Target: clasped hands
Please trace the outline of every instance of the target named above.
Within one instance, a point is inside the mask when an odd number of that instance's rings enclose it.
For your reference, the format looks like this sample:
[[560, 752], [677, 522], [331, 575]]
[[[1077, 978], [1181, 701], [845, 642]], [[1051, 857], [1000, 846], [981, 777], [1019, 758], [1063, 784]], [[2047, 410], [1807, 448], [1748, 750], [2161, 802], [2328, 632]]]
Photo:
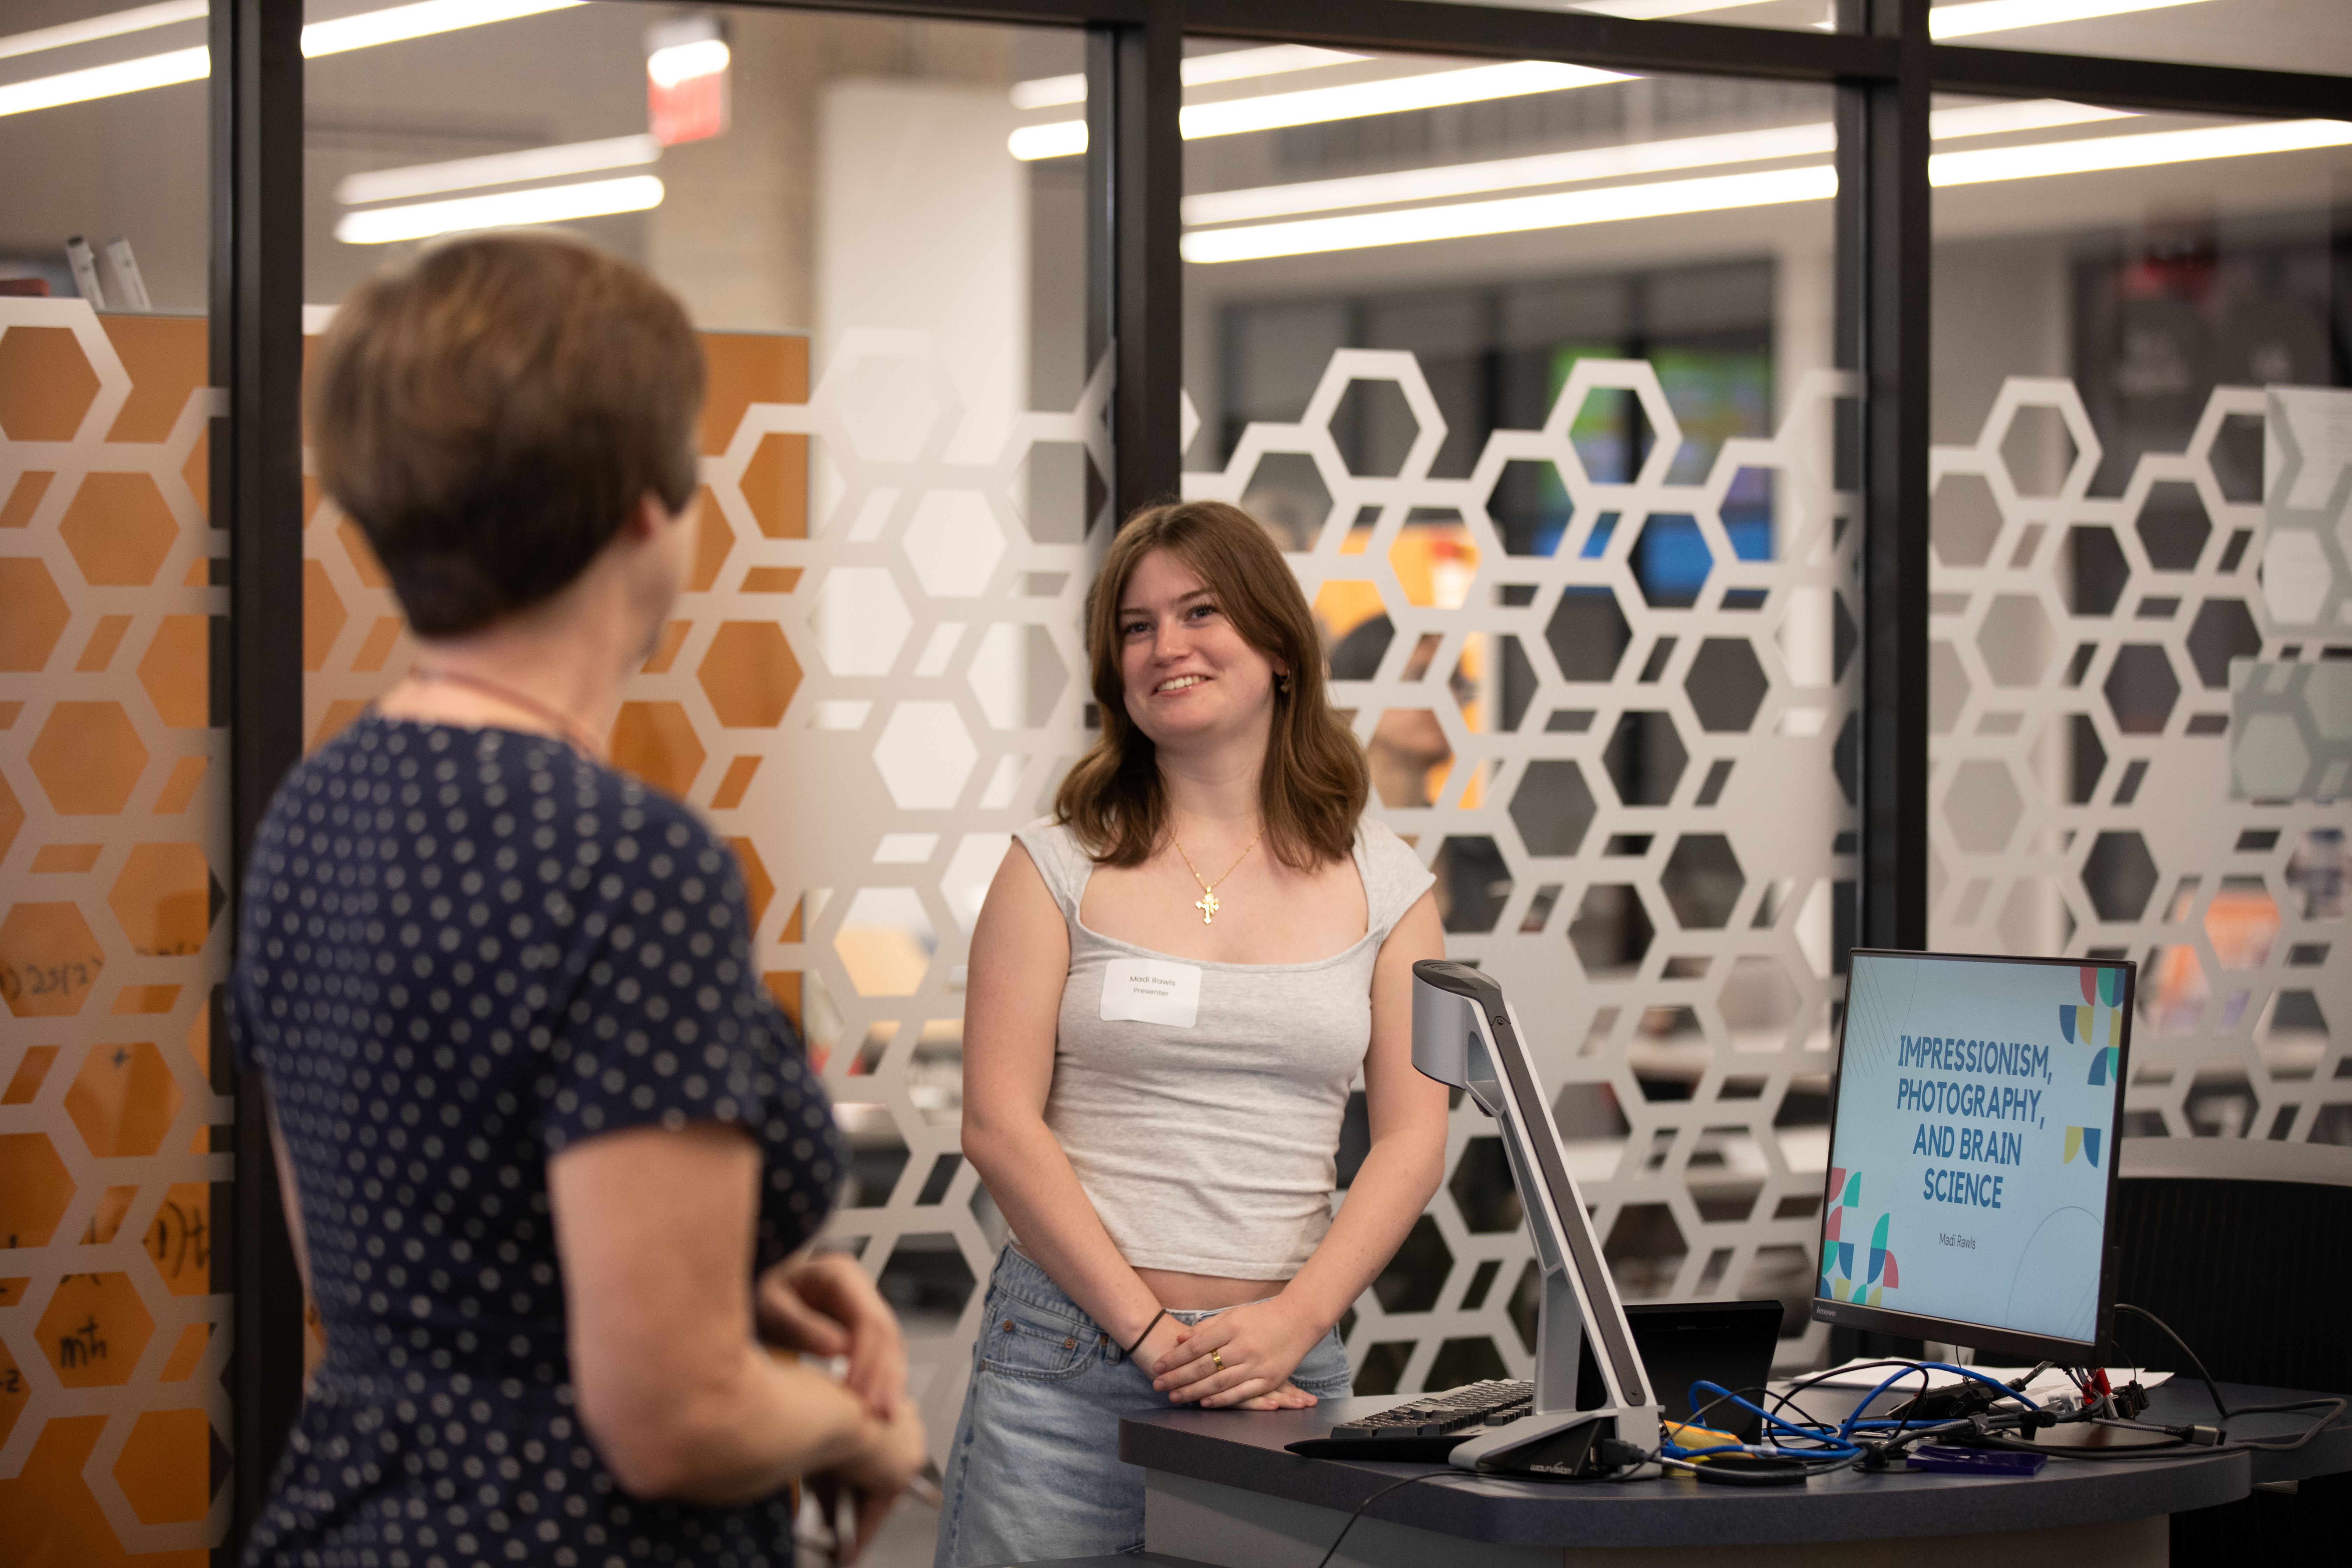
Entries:
[[908, 1362], [898, 1321], [856, 1260], [844, 1253], [803, 1254], [787, 1258], [760, 1274], [754, 1297], [759, 1338], [769, 1346], [822, 1358], [845, 1357], [847, 1366], [843, 1381], [877, 1420], [889, 1420], [895, 1405], [905, 1398]]
[[1153, 1387], [1178, 1404], [1197, 1404], [1204, 1408], [1300, 1409], [1318, 1404], [1317, 1396], [1292, 1384], [1290, 1374], [1325, 1332], [1280, 1297], [1223, 1310], [1196, 1324], [1185, 1324], [1171, 1317], [1160, 1320], [1137, 1349], [1137, 1359], [1154, 1373]]
[[755, 1315], [760, 1339], [768, 1345], [818, 1357], [842, 1357], [847, 1364], [842, 1382], [881, 1428], [870, 1451], [835, 1471], [807, 1478], [826, 1518], [833, 1519], [844, 1496], [856, 1506], [856, 1532], [837, 1560], [849, 1563], [879, 1526], [883, 1517], [926, 1462], [926, 1440], [917, 1409], [907, 1394], [908, 1357], [898, 1321], [854, 1258], [837, 1253], [795, 1256], [765, 1270], [755, 1283]]

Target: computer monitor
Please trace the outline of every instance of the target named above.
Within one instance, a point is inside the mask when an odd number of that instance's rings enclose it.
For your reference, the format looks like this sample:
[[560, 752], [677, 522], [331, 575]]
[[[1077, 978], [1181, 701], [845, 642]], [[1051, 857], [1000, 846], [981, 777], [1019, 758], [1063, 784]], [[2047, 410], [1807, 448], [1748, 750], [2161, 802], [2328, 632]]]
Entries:
[[1811, 1313], [1816, 1321], [2071, 1365], [2099, 1365], [2113, 1285], [2108, 1221], [2135, 1001], [2136, 966], [2128, 961], [1993, 957], [1854, 949], [1833, 1081], [1821, 1252]]

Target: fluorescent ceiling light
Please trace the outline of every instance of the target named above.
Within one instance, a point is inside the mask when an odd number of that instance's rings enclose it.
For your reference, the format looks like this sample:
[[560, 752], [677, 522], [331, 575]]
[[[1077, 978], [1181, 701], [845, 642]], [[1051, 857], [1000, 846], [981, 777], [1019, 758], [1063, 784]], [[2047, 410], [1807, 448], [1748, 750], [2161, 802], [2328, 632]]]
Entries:
[[1472, 195], [1480, 193], [1830, 153], [1835, 150], [1835, 127], [1824, 122], [1588, 149], [1555, 153], [1197, 195], [1182, 199], [1182, 218], [1189, 225], [1236, 222], [1300, 213]]
[[198, 47], [0, 86], [0, 117], [205, 79], [210, 74], [208, 47]]
[[[2200, 2], [2196, 0], [1968, 0], [1964, 3], [1937, 5], [1930, 11], [1930, 37], [1940, 39], [2121, 15]], [[1571, 9], [1627, 19], [1653, 20], [1719, 11], [1736, 11], [1762, 2], [1759, 0], [1578, 0]]]
[[[1631, 79], [1622, 74], [1555, 62], [1528, 60], [1420, 74], [1185, 106], [1179, 116], [1181, 136], [1192, 140], [1560, 90]], [[1013, 156], [1025, 160], [1081, 153], [1087, 146], [1083, 121], [1020, 128], [1007, 139]]]
[[1627, 19], [1646, 20], [1670, 18], [1696, 13], [1737, 9], [1760, 3], [1760, 0], [1578, 0], [1570, 9]]
[[668, 89], [694, 78], [717, 74], [726, 69], [731, 58], [728, 44], [722, 39], [712, 37], [659, 48], [647, 58], [647, 72], [654, 84]]
[[586, 0], [419, 0], [415, 3], [305, 26], [302, 35], [302, 50], [306, 58], [315, 58], [568, 8], [583, 4]]
[[1083, 154], [1089, 144], [1087, 124], [1081, 120], [1016, 128], [1008, 137], [1008, 148], [1013, 157], [1024, 162]]
[[[1833, 124], [1818, 122], [1475, 163], [1197, 195], [1182, 199], [1182, 218], [1189, 225], [1242, 222], [1304, 213], [1468, 195], [1497, 191], [1830, 153], [1836, 148]], [[1937, 141], [1959, 139], [2131, 117], [2125, 112], [2047, 99], [1943, 110], [1930, 116], [1930, 133]]]
[[1937, 6], [1929, 13], [1929, 36], [1938, 40], [2127, 14], [2198, 3], [2202, 0], [1970, 0], [1967, 3]]
[[[572, 7], [588, 0], [418, 0], [413, 3], [304, 26], [301, 49], [306, 58], [315, 58]], [[198, 47], [0, 86], [0, 116], [206, 79], [210, 73], [208, 47]], [[148, 18], [115, 30], [134, 31], [205, 15], [205, 7], [195, 0], [172, 0], [168, 3], [0, 40], [0, 54], [24, 54], [116, 34], [85, 30], [124, 18]], [[57, 35], [84, 28], [72, 37], [58, 38]], [[43, 37], [52, 41], [30, 45], [26, 41]]]
[[661, 144], [647, 133], [354, 174], [340, 182], [335, 195], [345, 206], [406, 199], [449, 191], [545, 179], [658, 162]]
[[2042, 99], [2000, 101], [1935, 110], [1929, 116], [1930, 135], [1933, 140], [1956, 140], [2137, 117], [2137, 113], [2055, 100]]
[[1183, 85], [1194, 86], [1338, 65], [1373, 58], [1361, 54], [1295, 44], [1284, 44], [1194, 56], [1183, 58], [1180, 69]]
[[[1835, 195], [1834, 168], [1818, 165], [1707, 177], [1194, 231], [1181, 239], [1185, 260], [1204, 263], [1235, 261], [1811, 200]], [[2352, 122], [2306, 119], [2086, 138], [1934, 154], [1929, 162], [1929, 182], [1939, 187], [2352, 145]], [[1967, 116], [1974, 109], [1943, 112]]]
[[0, 58], [39, 52], [205, 17], [208, 13], [207, 0], [162, 0], [163, 2], [29, 31], [0, 39]]
[[[1182, 84], [1192, 86], [1285, 73], [1360, 60], [1368, 56], [1300, 45], [1274, 45], [1185, 58], [1180, 66]], [[1087, 82], [1083, 72], [1021, 81], [1011, 88], [1011, 101], [1016, 109], [1030, 110], [1086, 101]]]
[[1292, 92], [1241, 98], [1184, 107], [1180, 115], [1184, 138], [1197, 139], [1561, 90], [1630, 79], [1622, 74], [1551, 61], [1527, 60], [1433, 72]]
[[1929, 183], [1942, 186], [2169, 164], [2178, 163], [2352, 145], [2352, 122], [2327, 120], [2261, 122], [2065, 141], [1932, 155], [1929, 162]]
[[1084, 73], [1069, 74], [1022, 80], [1013, 84], [1008, 95], [1014, 109], [1024, 110], [1084, 102], [1087, 97], [1087, 79]]
[[1189, 262], [1217, 263], [1569, 226], [1580, 225], [1824, 199], [1834, 195], [1838, 184], [1833, 167], [1817, 166], [1639, 184], [1200, 231], [1182, 237], [1182, 256]]
[[658, 205], [665, 195], [661, 180], [647, 174], [347, 213], [336, 225], [335, 237], [347, 244], [364, 245], [418, 239], [447, 233], [560, 223], [581, 218], [646, 210]]

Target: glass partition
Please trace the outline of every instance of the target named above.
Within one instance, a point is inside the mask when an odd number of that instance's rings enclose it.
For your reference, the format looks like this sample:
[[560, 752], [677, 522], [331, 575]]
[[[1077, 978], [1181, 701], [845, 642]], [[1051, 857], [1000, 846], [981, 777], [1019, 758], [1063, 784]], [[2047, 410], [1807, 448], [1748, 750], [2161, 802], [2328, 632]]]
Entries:
[[[1184, 258], [1190, 434], [1185, 493], [1239, 500], [1289, 552], [1325, 631], [1338, 695], [1373, 759], [1378, 810], [1435, 870], [1449, 954], [1495, 973], [1518, 1006], [1621, 1287], [1630, 1298], [1784, 1297], [1790, 1360], [1817, 1354], [1802, 1310], [1822, 1179], [1827, 1045], [1843, 980], [1832, 961], [1851, 877], [1854, 502], [1830, 467], [1832, 417], [1846, 387], [1831, 364], [1832, 95], [1820, 88], [1386, 57], [1195, 89], [1188, 95]], [[1435, 1389], [1531, 1365], [1534, 1276], [1498, 1143], [1471, 1106], [1457, 1107], [1445, 1188], [1347, 1327], [1360, 1392]]]
[[[1079, 613], [1108, 492], [1107, 376], [1085, 363], [1083, 161], [1028, 163], [1013, 155], [1014, 84], [1080, 69], [1080, 34], [756, 10], [715, 13], [724, 61], [716, 133], [661, 143], [666, 12], [591, 5], [312, 63], [308, 165], [307, 279], [315, 329], [353, 281], [439, 234], [571, 209], [561, 226], [643, 263], [686, 300], [709, 356], [698, 557], [677, 617], [629, 689], [612, 742], [614, 761], [698, 807], [736, 845], [749, 878], [764, 977], [806, 1035], [853, 1145], [853, 1179], [827, 1237], [856, 1252], [908, 1326], [918, 1394], [941, 1454], [961, 1399], [980, 1290], [1005, 1230], [960, 1152], [962, 953], [981, 898], [1015, 828], [1036, 817], [1084, 741]], [[357, 530], [315, 496], [306, 536], [306, 733], [316, 745], [405, 671], [414, 648]], [[913, 1510], [892, 1528], [927, 1541], [932, 1515]]]
[[2064, 125], [2050, 105], [1955, 102], [1937, 113], [2046, 121], [1937, 162], [1931, 603], [1931, 939], [1939, 948], [2134, 958], [2142, 967], [2126, 1134], [2352, 1142], [2352, 1084], [2343, 1059], [2352, 1016], [2352, 970], [2341, 963], [2347, 807], [2340, 721], [2323, 716], [2352, 649], [2345, 617], [2344, 420], [2352, 416], [2352, 313], [2340, 204], [2352, 171], [2352, 126], [2083, 111]]
[[212, 1194], [230, 1176], [228, 1080], [212, 1054], [214, 1000], [226, 966], [227, 742], [215, 658], [226, 616], [226, 535], [207, 526], [206, 142], [203, 66], [140, 93], [91, 92], [89, 73], [203, 44], [202, 11], [125, 36], [91, 26], [109, 7], [83, 0], [30, 0], [8, 9], [0, 48], [0, 1535], [10, 1561], [46, 1568], [122, 1559], [197, 1563], [228, 1529], [227, 1281], [214, 1281]]

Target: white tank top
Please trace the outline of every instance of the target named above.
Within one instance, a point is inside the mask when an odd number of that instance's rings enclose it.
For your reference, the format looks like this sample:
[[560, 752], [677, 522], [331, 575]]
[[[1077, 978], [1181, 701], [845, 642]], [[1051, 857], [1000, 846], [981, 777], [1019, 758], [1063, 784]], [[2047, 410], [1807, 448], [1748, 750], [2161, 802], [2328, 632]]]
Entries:
[[1017, 833], [1066, 918], [1071, 955], [1059, 1015], [1054, 1076], [1045, 1115], [1111, 1237], [1130, 1266], [1248, 1279], [1287, 1279], [1306, 1262], [1330, 1226], [1340, 1127], [1349, 1089], [1360, 1071], [1370, 1041], [1371, 978], [1379, 951], [1395, 923], [1434, 880], [1411, 847], [1378, 820], [1360, 820], [1353, 854], [1369, 907], [1367, 934], [1339, 953], [1308, 963], [1249, 965], [1180, 959], [1099, 934], [1083, 925], [1078, 911], [1094, 863], [1068, 827], [1045, 819]]

